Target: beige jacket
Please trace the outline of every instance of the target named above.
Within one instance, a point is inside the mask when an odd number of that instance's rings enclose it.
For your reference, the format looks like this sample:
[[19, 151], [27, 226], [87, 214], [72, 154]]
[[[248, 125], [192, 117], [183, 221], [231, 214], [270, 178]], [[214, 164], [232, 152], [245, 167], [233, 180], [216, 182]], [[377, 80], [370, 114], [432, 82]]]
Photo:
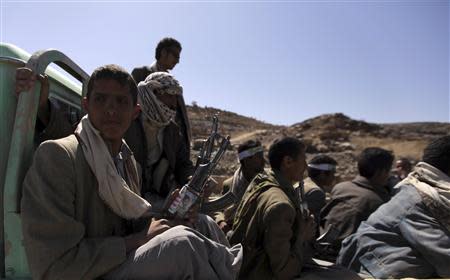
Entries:
[[53, 141], [46, 141], [36, 151], [33, 163], [24, 180], [23, 193], [21, 204], [21, 212], [23, 223], [24, 242], [28, 260], [33, 279], [92, 279], [100, 276], [125, 261], [126, 257], [125, 243], [123, 237], [127, 232], [126, 221], [113, 213], [103, 202], [100, 198], [97, 191], [98, 185], [94, 175], [91, 171], [75, 136], [71, 135], [65, 138]]

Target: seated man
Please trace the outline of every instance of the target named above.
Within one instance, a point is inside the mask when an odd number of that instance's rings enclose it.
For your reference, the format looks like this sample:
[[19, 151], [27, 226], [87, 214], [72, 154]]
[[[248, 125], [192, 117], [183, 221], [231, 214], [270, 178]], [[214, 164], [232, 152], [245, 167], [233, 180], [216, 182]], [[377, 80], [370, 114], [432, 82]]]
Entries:
[[393, 155], [389, 151], [379, 148], [374, 147], [364, 149], [359, 156], [358, 161], [358, 167], [359, 175], [351, 181], [339, 183], [331, 190], [331, 200], [322, 210], [320, 216], [320, 223], [321, 234], [328, 232], [334, 233], [328, 235], [328, 240], [323, 240], [331, 244], [331, 248], [333, 252], [331, 257], [335, 258], [340, 248], [342, 240], [356, 231], [361, 222], [365, 220], [381, 205], [389, 200], [390, 196], [389, 191], [386, 187], [387, 181], [393, 160]]
[[309, 209], [314, 216], [318, 226], [319, 224], [319, 219], [321, 210], [329, 200], [329, 196], [335, 181], [335, 174], [337, 162], [332, 158], [326, 155], [318, 155], [312, 159], [308, 164], [308, 177], [304, 181], [304, 187], [305, 199]]
[[312, 217], [301, 211], [299, 199], [294, 190], [293, 184], [301, 180], [306, 166], [305, 157], [305, 145], [297, 139], [287, 137], [273, 143], [269, 150], [269, 158], [271, 170], [258, 174], [249, 185], [241, 202], [238, 207], [233, 228], [233, 232], [230, 241], [233, 245], [242, 242], [244, 249], [244, 257], [239, 279], [290, 279], [300, 276], [304, 262], [307, 258], [306, 245], [314, 236], [314, 226]]
[[[180, 106], [178, 101], [182, 96], [182, 88], [178, 81], [170, 74], [163, 72], [156, 72], [148, 76], [145, 81], [138, 84], [138, 101], [141, 106], [141, 114], [139, 123], [135, 122], [132, 127], [128, 130], [125, 139], [129, 142], [133, 151], [137, 151], [144, 146], [146, 150], [138, 153], [140, 163], [145, 175], [144, 189], [144, 193], [149, 193], [154, 208], [157, 203], [162, 206], [162, 204], [171, 191], [187, 183], [189, 176], [193, 174], [194, 168], [190, 158], [189, 144], [183, 136], [182, 127], [183, 118], [177, 112], [177, 108]], [[136, 134], [143, 134], [142, 137], [135, 137]], [[142, 140], [145, 139], [144, 144]]]
[[264, 162], [263, 149], [260, 142], [261, 141], [249, 140], [238, 146], [238, 155], [240, 166], [231, 178], [226, 179], [223, 183], [223, 190], [222, 194], [225, 194], [230, 191], [233, 194], [234, 202], [222, 211], [214, 214], [214, 217], [220, 228], [226, 233], [233, 227], [233, 221], [237, 207], [250, 183], [256, 175], [264, 170], [265, 160]]
[[388, 186], [391, 190], [391, 193], [395, 194], [394, 186], [398, 183], [408, 176], [408, 175], [412, 170], [412, 165], [409, 159], [405, 158], [401, 158], [395, 162], [395, 168], [392, 173], [394, 173], [389, 177], [388, 182]]
[[[153, 96], [152, 102], [145, 102], [142, 113], [134, 119], [126, 132], [124, 137], [141, 169], [142, 183], [141, 193], [151, 202], [154, 211], [161, 211], [170, 193], [176, 188], [185, 184], [193, 173], [194, 168], [190, 158], [190, 151], [189, 140], [182, 131], [189, 127], [187, 115], [180, 112], [185, 112], [184, 102], [182, 102], [182, 89], [178, 82], [168, 73], [158, 72], [153, 75], [150, 82], [142, 82], [139, 87], [141, 101], [148, 100], [145, 96], [149, 96], [148, 92], [157, 92]], [[41, 89], [40, 103], [38, 113], [38, 122], [43, 130], [37, 132], [39, 141], [64, 137], [73, 133], [73, 127], [78, 121], [71, 119], [72, 115], [62, 110], [56, 101], [48, 99], [48, 85]], [[201, 233], [214, 240], [228, 245], [225, 235], [211, 218], [204, 215], [199, 215], [195, 226]], [[16, 85], [16, 91], [19, 92], [28, 89], [36, 77], [29, 69], [22, 68], [17, 70]], [[150, 112], [155, 104], [159, 106], [152, 116]], [[163, 117], [168, 117], [167, 112], [172, 112], [169, 118], [161, 122]]]
[[422, 161], [417, 164], [412, 172], [397, 186], [399, 190], [393, 198], [374, 212], [367, 221], [362, 222], [356, 233], [344, 240], [337, 262], [351, 269], [375, 278], [435, 278], [440, 277], [450, 279], [450, 154], [450, 135], [433, 140], [424, 150]]
[[[141, 197], [140, 180], [133, 155], [123, 138], [131, 122], [138, 116], [137, 89], [133, 79], [126, 71], [115, 65], [108, 65], [96, 69], [89, 80], [87, 96], [83, 100], [83, 107], [88, 113], [78, 125], [75, 134], [58, 140], [47, 141], [40, 145], [24, 181], [21, 209], [24, 243], [30, 270], [34, 279], [93, 279], [99, 277], [110, 279], [234, 279], [239, 263], [235, 255], [240, 253], [238, 247], [231, 249], [208, 239], [194, 230], [181, 226], [172, 227], [172, 221], [152, 219], [150, 225], [142, 231], [135, 231], [134, 222], [140, 218], [145, 219], [151, 212], [151, 205]], [[177, 269], [171, 267], [175, 262]]]

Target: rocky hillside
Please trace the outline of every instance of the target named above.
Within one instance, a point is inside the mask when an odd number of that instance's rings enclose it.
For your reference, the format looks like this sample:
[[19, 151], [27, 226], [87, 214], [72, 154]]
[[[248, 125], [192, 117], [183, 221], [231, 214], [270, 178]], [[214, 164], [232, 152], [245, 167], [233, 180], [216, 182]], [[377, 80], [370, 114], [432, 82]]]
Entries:
[[227, 151], [216, 170], [216, 175], [220, 177], [231, 176], [238, 165], [236, 154], [237, 145], [248, 139], [257, 139], [261, 141], [267, 150], [273, 140], [281, 136], [292, 136], [303, 140], [307, 145], [307, 155], [309, 159], [320, 153], [330, 155], [338, 161], [337, 177], [339, 181], [350, 179], [357, 174], [355, 159], [357, 155], [366, 147], [377, 146], [393, 151], [396, 157], [406, 157], [414, 161], [419, 160], [422, 152], [427, 143], [432, 139], [450, 133], [450, 123], [410, 123], [388, 124], [376, 124], [352, 119], [340, 113], [321, 115], [287, 127], [283, 126], [276, 126], [230, 112], [212, 108], [192, 107], [188, 105], [188, 113], [192, 123], [194, 156], [201, 146], [201, 140], [207, 136], [211, 128], [211, 117], [217, 113], [220, 121], [219, 132], [225, 135], [230, 135], [232, 144], [231, 149]]

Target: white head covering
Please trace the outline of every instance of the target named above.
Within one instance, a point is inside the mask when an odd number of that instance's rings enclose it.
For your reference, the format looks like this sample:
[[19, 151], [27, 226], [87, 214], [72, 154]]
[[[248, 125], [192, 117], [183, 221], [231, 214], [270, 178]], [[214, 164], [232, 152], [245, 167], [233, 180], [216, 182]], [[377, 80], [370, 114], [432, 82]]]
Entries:
[[155, 123], [159, 126], [164, 126], [168, 125], [170, 121], [175, 121], [176, 111], [171, 109], [157, 98], [155, 95], [155, 91], [159, 91], [163, 94], [182, 96], [182, 87], [172, 75], [165, 72], [156, 72], [151, 74], [143, 81], [138, 84], [138, 101], [141, 105], [143, 117], [149, 121]]

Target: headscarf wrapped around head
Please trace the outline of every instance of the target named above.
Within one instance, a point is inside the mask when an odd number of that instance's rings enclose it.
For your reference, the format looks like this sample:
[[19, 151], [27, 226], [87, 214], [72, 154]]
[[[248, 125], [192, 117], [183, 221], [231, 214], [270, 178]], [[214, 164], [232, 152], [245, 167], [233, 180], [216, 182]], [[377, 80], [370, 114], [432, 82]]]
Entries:
[[156, 72], [147, 76], [143, 83], [145, 83], [147, 87], [151, 88], [151, 90], [162, 90], [163, 94], [176, 95], [178, 96], [183, 94], [183, 89], [179, 82], [170, 74], [166, 72]]
[[154, 123], [159, 126], [164, 126], [168, 125], [170, 121], [175, 121], [176, 111], [171, 109], [157, 98], [155, 95], [156, 90], [161, 94], [167, 94], [171, 95], [182, 96], [182, 88], [178, 81], [170, 74], [163, 72], [156, 72], [151, 74], [143, 81], [138, 84], [138, 102], [140, 103], [144, 119]]

